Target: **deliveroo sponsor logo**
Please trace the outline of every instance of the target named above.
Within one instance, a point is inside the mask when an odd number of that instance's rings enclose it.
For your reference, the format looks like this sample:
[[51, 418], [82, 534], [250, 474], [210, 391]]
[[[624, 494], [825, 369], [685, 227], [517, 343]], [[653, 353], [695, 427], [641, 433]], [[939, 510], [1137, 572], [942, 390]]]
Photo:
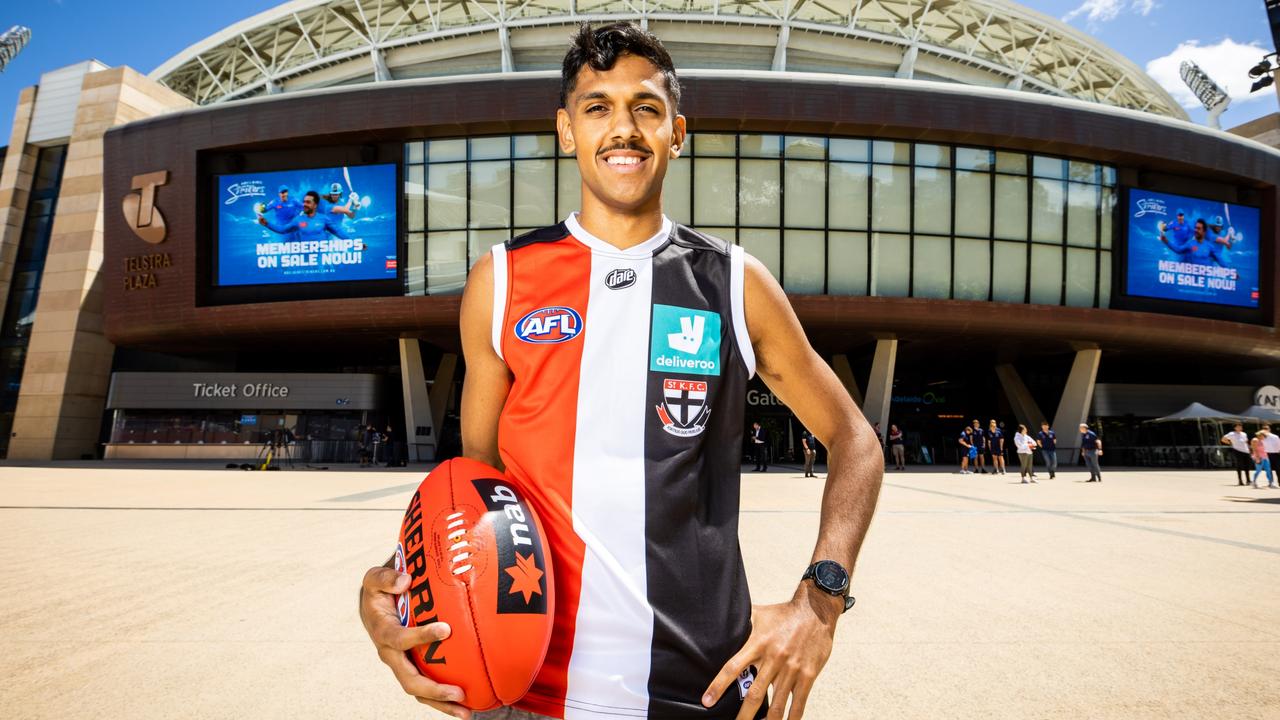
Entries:
[[650, 350], [651, 359], [650, 370], [654, 371], [716, 376], [720, 376], [720, 357], [721, 319], [718, 313], [656, 303], [653, 307]]

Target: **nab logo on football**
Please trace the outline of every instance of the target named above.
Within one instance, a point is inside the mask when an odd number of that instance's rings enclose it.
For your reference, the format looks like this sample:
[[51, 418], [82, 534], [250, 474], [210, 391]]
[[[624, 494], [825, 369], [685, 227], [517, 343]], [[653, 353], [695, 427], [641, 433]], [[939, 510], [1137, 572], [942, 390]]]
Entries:
[[635, 270], [630, 268], [617, 268], [609, 272], [605, 277], [605, 283], [608, 288], [614, 290], [624, 289], [635, 284], [637, 278], [637, 274]]
[[537, 309], [523, 316], [515, 325], [515, 334], [521, 341], [538, 344], [550, 344], [566, 342], [578, 336], [583, 328], [580, 314], [571, 308], [559, 306]]

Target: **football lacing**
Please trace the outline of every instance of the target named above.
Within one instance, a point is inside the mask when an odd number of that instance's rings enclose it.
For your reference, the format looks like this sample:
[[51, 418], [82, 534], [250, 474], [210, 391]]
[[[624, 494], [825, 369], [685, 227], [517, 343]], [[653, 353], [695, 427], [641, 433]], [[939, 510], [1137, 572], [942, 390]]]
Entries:
[[450, 561], [452, 574], [456, 576], [464, 573], [472, 569], [472, 565], [466, 562], [470, 556], [468, 549], [470, 544], [467, 538], [467, 530], [462, 512], [456, 512], [446, 517], [448, 521], [446, 528], [449, 532], [447, 538], [453, 542], [448, 551], [455, 553]]

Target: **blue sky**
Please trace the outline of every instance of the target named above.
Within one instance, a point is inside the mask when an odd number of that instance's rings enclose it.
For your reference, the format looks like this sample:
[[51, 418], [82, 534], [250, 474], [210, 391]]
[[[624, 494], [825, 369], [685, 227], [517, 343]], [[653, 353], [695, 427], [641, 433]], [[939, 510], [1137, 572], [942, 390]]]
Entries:
[[[1273, 48], [1263, 0], [1029, 0], [1023, 5], [1060, 19], [1097, 38], [1152, 74], [1187, 107], [1193, 120], [1202, 121], [1205, 115], [1177, 78], [1177, 66], [1183, 58], [1193, 59], [1233, 96], [1233, 104], [1221, 120], [1226, 129], [1277, 110], [1277, 94], [1270, 88], [1248, 96], [1249, 80], [1243, 72]], [[128, 65], [145, 74], [188, 46], [233, 23], [274, 6], [274, 2], [239, 0], [193, 3], [151, 0], [105, 3], [80, 0], [26, 0], [8, 3], [0, 15], [0, 25], [23, 24], [33, 29], [32, 41], [0, 77], [0, 146], [8, 142], [17, 95], [22, 88], [37, 83], [40, 73], [93, 57], [109, 65]]]

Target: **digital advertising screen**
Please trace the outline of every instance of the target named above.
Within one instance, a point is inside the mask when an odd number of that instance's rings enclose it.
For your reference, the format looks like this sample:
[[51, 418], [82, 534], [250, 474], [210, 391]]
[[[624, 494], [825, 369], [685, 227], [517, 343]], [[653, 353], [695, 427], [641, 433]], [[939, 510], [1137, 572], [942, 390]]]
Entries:
[[1127, 244], [1126, 291], [1128, 295], [1160, 299], [1250, 308], [1259, 308], [1260, 210], [1253, 207], [1133, 188], [1129, 190], [1125, 219], [1127, 226]]
[[215, 286], [267, 285], [382, 280], [397, 278], [397, 168], [394, 163], [384, 164], [217, 175], [215, 179]]

